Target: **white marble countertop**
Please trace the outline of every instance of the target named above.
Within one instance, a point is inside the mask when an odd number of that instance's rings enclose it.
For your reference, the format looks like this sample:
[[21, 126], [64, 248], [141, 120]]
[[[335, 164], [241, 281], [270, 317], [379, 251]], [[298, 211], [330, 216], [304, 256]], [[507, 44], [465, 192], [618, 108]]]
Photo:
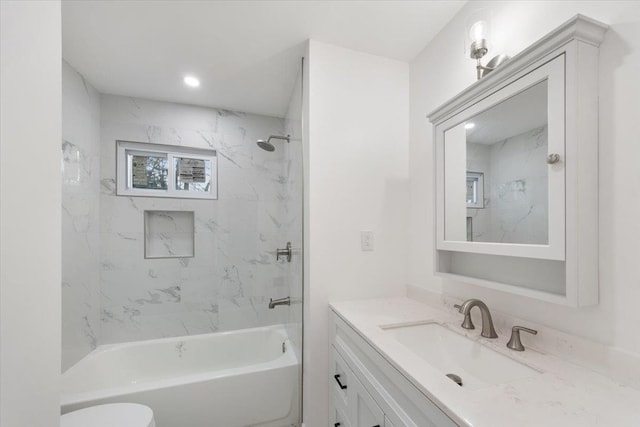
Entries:
[[[540, 352], [530, 348], [523, 352], [516, 352], [508, 349], [505, 344], [509, 337], [503, 334], [497, 339], [480, 338], [479, 323], [474, 330], [466, 330], [460, 327], [462, 316], [457, 313], [447, 312], [407, 298], [380, 299], [331, 303], [332, 309], [413, 383], [420, 390], [461, 426], [480, 427], [522, 426], [551, 427], [595, 426], [612, 427], [640, 426], [640, 391], [630, 387], [621, 385], [602, 375], [553, 355]], [[382, 330], [379, 325], [431, 321], [437, 322], [500, 353], [540, 371], [541, 375], [471, 390], [461, 388]], [[522, 336], [526, 348], [526, 337]]]

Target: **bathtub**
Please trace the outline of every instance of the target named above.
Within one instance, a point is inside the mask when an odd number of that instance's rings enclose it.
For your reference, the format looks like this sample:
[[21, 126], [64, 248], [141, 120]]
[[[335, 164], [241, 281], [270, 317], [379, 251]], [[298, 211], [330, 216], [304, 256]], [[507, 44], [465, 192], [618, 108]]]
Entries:
[[298, 362], [289, 342], [284, 326], [279, 325], [235, 331], [101, 346], [62, 374], [61, 413], [103, 403], [128, 402], [145, 404], [153, 409], [157, 427], [218, 427], [255, 426], [276, 427], [297, 425], [299, 421], [299, 383]]

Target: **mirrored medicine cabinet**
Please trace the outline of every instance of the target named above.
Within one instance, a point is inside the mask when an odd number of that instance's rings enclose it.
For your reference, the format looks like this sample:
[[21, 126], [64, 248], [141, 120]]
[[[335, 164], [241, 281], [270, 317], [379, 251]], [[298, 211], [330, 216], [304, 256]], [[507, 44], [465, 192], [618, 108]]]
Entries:
[[593, 305], [598, 303], [598, 161], [597, 76], [599, 46], [608, 26], [579, 14], [431, 113], [428, 118], [434, 124], [434, 151], [436, 182], [436, 274], [457, 280], [502, 291], [574, 307]]

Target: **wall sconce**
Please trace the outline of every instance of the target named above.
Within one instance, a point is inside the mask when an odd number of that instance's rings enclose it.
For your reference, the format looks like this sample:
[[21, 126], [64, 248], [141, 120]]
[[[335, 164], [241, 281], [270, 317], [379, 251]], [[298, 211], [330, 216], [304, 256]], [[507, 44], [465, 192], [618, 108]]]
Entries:
[[471, 18], [466, 28], [466, 37], [469, 48], [469, 52], [470, 58], [477, 60], [476, 68], [478, 81], [510, 58], [506, 55], [498, 55], [492, 58], [486, 65], [482, 65], [481, 60], [489, 51], [489, 42], [490, 24], [491, 20], [488, 12], [481, 10], [475, 13]]

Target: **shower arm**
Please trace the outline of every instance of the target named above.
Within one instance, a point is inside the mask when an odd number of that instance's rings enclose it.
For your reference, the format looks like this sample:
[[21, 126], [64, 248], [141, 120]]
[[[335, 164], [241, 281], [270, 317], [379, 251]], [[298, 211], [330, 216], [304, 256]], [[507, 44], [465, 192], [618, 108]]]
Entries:
[[290, 142], [290, 136], [286, 136], [272, 135], [268, 138], [267, 142], [270, 142], [271, 139], [275, 139], [284, 140], [288, 143]]

